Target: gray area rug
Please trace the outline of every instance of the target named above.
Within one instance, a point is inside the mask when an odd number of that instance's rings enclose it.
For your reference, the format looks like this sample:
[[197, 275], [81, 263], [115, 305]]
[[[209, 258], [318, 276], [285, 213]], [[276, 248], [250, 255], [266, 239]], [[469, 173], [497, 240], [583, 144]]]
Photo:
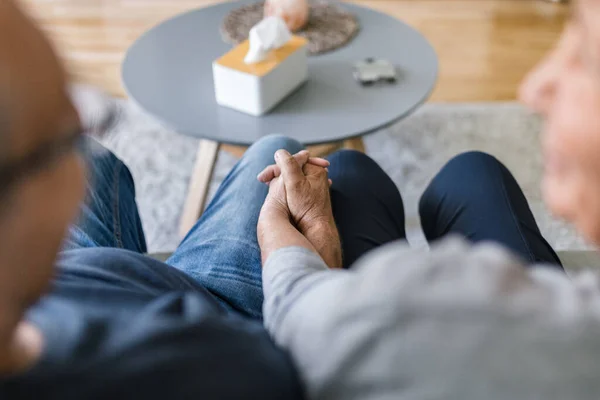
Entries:
[[[393, 179], [403, 195], [407, 220], [408, 239], [413, 246], [427, 247], [420, 228], [417, 207], [419, 197], [432, 176], [453, 156], [466, 150], [481, 150], [491, 153], [507, 165], [523, 188], [544, 235], [557, 250], [575, 250], [591, 248], [566, 224], [552, 217], [543, 204], [539, 188], [542, 170], [538, 136], [540, 121], [516, 103], [493, 103], [453, 104], [427, 104], [412, 116], [397, 124], [365, 138], [367, 151]], [[115, 123], [101, 140], [108, 148], [112, 150], [130, 167], [136, 183], [137, 199], [150, 252], [172, 251], [179, 242], [177, 227], [197, 149], [197, 140], [179, 135], [164, 127], [130, 102], [106, 98], [94, 92], [78, 89], [75, 98], [84, 119], [91, 123], [100, 119], [108, 104], [118, 109], [118, 116]], [[211, 186], [211, 196], [236, 161], [233, 155], [220, 151]]]

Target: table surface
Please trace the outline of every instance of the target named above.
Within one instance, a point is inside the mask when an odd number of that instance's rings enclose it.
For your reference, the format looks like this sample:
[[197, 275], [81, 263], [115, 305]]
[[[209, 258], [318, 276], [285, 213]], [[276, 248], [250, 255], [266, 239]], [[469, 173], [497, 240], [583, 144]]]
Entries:
[[[397, 19], [367, 8], [345, 3], [340, 4], [355, 14], [361, 26], [359, 33], [347, 46], [324, 55], [309, 57], [309, 80], [265, 116], [254, 117], [220, 106], [215, 102], [212, 74], [212, 62], [232, 47], [221, 39], [220, 24], [229, 11], [249, 1], [220, 4], [182, 14], [160, 24], [142, 35], [127, 52], [122, 69], [123, 84], [130, 98], [146, 111], [179, 133], [230, 144], [249, 145], [266, 135], [275, 133], [288, 135], [306, 144], [334, 142], [369, 133], [395, 122], [411, 113], [428, 98], [437, 80], [438, 63], [435, 51], [421, 34]], [[392, 85], [385, 84], [363, 87], [354, 80], [352, 73], [354, 63], [367, 57], [384, 58], [395, 64], [399, 72], [399, 81]]]

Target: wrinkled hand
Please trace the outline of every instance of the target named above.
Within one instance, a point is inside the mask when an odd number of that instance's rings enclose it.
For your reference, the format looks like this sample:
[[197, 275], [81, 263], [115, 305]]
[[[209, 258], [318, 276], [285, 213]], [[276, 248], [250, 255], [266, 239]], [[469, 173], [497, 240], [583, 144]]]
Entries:
[[[316, 166], [323, 167], [327, 172], [327, 168], [330, 164], [329, 161], [322, 158], [316, 157], [310, 157], [310, 154], [308, 150], [303, 150], [293, 155], [293, 156], [302, 168], [308, 163]], [[257, 177], [258, 180], [264, 183], [268, 184], [275, 178], [281, 176], [281, 169], [276, 163], [265, 168]], [[330, 179], [328, 181], [331, 186], [332, 182]]]
[[311, 158], [308, 152], [304, 151], [292, 156], [286, 150], [279, 150], [275, 156], [276, 164], [268, 167], [257, 176], [259, 180], [269, 184], [269, 193], [261, 211], [258, 227], [259, 238], [268, 236], [270, 221], [284, 220], [293, 223], [298, 232], [306, 238], [330, 268], [342, 268], [342, 253], [339, 235], [333, 216], [329, 191], [331, 181], [327, 177], [329, 163], [325, 160], [318, 158]]
[[329, 191], [330, 181], [327, 177], [327, 170], [328, 162], [322, 159], [310, 158], [307, 152], [301, 152], [294, 156], [283, 150], [278, 150], [275, 154], [276, 164], [265, 169], [257, 178], [264, 182], [270, 182], [269, 195], [266, 202], [269, 206], [276, 207], [280, 210], [288, 209], [290, 218], [299, 231], [305, 234], [312, 228], [326, 224], [333, 224], [333, 218]]

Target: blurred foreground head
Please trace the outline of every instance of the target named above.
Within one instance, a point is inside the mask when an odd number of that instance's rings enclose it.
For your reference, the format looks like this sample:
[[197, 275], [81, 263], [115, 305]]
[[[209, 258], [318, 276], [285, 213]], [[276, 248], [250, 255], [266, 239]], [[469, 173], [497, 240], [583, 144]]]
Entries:
[[13, 369], [19, 357], [19, 352], [27, 352], [28, 331], [20, 323], [24, 310], [42, 295], [52, 276], [54, 262], [69, 224], [75, 217], [84, 193], [84, 175], [83, 164], [74, 147], [65, 147], [65, 139], [79, 132], [79, 121], [66, 90], [65, 74], [49, 43], [13, 0], [0, 0], [0, 373]]
[[572, 4], [572, 17], [555, 49], [530, 74], [521, 87], [520, 96], [525, 103], [544, 117], [545, 121], [542, 143], [545, 165], [543, 188], [545, 200], [554, 213], [574, 223], [580, 232], [596, 244], [600, 244], [600, 23], [600, 0], [574, 0]]

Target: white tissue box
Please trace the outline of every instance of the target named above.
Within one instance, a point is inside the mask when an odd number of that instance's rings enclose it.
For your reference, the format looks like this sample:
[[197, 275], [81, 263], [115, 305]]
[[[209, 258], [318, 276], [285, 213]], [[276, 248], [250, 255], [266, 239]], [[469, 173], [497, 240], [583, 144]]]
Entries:
[[256, 64], [245, 64], [244, 58], [249, 48], [249, 42], [246, 41], [237, 46], [217, 60], [213, 62], [213, 75], [216, 100], [219, 105], [226, 106], [251, 115], [258, 116], [265, 114], [307, 80], [308, 71], [306, 46], [307, 40], [298, 36], [294, 36], [284, 46], [269, 53], [268, 58]]

